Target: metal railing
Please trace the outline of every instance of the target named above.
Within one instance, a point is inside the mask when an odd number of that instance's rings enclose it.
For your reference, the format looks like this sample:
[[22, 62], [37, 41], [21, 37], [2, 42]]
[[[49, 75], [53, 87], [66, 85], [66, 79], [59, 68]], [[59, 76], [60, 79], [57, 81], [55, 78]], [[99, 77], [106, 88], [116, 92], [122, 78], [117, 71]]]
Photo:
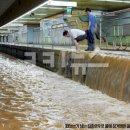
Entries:
[[[110, 18], [109, 20], [107, 15], [107, 20], [104, 20], [103, 17], [105, 16], [101, 16], [100, 21], [100, 48], [103, 49], [110, 49], [111, 47], [111, 46], [108, 46], [112, 44], [112, 45], [112, 49], [117, 50], [128, 50], [128, 48], [130, 44], [130, 24], [129, 20], [130, 22], [130, 17], [126, 16], [126, 17], [124, 16], [120, 18], [119, 16], [119, 18], [115, 16], [115, 18]], [[106, 43], [102, 42], [102, 38], [103, 34], [106, 38]]]

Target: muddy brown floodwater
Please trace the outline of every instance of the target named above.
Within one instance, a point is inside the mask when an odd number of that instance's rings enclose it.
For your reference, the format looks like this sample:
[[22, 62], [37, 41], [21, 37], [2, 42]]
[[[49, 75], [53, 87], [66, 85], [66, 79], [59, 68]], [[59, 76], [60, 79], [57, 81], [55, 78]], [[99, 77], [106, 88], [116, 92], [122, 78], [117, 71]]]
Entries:
[[[78, 130], [74, 128], [64, 129], [65, 124], [98, 124], [96, 123], [103, 124], [114, 124], [112, 123], [121, 124], [130, 124], [130, 104], [126, 103], [110, 97], [98, 91], [95, 91], [86, 86], [82, 85], [81, 84], [65, 78], [54, 73], [44, 69], [20, 60], [13, 58], [3, 54], [0, 54], [0, 130]], [[104, 130], [99, 128], [98, 130]], [[117, 129], [119, 130], [124, 130], [117, 128]]]

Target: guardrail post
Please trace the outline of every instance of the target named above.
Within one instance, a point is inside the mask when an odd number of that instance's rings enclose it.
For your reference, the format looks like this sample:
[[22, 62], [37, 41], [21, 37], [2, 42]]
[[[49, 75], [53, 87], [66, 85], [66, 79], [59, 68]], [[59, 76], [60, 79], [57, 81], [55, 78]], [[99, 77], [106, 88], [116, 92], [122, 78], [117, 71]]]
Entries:
[[102, 39], [102, 18], [100, 16], [100, 47], [101, 49]]

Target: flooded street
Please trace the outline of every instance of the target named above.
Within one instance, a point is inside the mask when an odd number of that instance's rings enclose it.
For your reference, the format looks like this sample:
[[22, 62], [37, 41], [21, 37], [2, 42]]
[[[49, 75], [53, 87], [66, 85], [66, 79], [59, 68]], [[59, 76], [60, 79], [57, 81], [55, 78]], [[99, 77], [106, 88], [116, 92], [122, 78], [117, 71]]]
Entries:
[[[12, 58], [6, 55], [0, 54], [0, 130], [78, 130], [74, 128], [65, 129], [65, 124], [109, 124], [114, 124], [112, 123], [121, 124], [130, 124], [130, 104], [126, 103], [110, 97], [98, 91], [95, 91], [86, 86], [82, 85], [79, 83], [63, 77], [57, 74], [36, 66], [20, 60]], [[100, 128], [99, 130], [105, 130]]]

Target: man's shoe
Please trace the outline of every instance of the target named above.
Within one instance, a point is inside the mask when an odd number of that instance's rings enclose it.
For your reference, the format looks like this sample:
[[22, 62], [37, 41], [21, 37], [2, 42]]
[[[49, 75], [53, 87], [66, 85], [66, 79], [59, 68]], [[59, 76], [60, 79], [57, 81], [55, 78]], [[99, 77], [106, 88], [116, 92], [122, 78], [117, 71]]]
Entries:
[[94, 49], [87, 49], [84, 51], [94, 51]]
[[85, 49], [85, 51], [90, 51], [90, 49]]
[[90, 51], [94, 51], [94, 49], [90, 49]]

